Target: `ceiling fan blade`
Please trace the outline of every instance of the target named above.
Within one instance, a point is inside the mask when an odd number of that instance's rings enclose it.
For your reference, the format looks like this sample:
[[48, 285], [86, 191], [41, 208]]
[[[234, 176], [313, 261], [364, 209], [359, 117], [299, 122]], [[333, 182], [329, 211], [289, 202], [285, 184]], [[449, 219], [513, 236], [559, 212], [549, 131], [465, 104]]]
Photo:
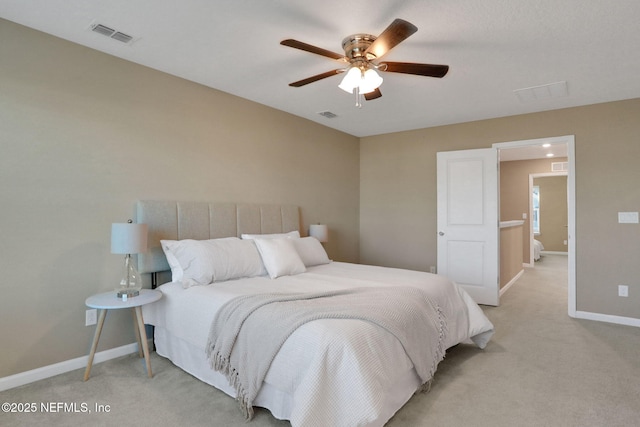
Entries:
[[381, 92], [378, 87], [375, 90], [369, 93], [364, 94], [364, 97], [367, 101], [379, 98], [382, 96]]
[[340, 54], [323, 49], [309, 44], [292, 39], [287, 39], [280, 42], [280, 44], [286, 46], [298, 49], [312, 53], [327, 57], [338, 60], [344, 60], [345, 56]]
[[320, 74], [298, 81], [289, 84], [289, 86], [296, 87], [300, 87], [317, 81], [337, 74], [344, 71], [341, 69], [336, 69]]
[[376, 39], [367, 49], [365, 52], [365, 56], [370, 55], [380, 58], [397, 45], [416, 32], [418, 27], [402, 19], [395, 19]]
[[[440, 78], [444, 77], [447, 73], [449, 69], [449, 65], [424, 64], [400, 62], [386, 62], [379, 65], [382, 71], [417, 75]], [[387, 68], [384, 68], [385, 64]]]

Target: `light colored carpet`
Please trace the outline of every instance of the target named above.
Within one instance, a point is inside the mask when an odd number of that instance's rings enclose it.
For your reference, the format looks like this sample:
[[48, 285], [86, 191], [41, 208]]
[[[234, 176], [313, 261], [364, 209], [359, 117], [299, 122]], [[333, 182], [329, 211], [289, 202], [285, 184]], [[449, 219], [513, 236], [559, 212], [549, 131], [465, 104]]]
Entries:
[[[533, 269], [529, 269], [503, 297], [499, 308], [482, 307], [496, 327], [497, 333], [484, 351], [471, 346], [458, 346], [450, 350], [438, 369], [431, 392], [414, 396], [388, 423], [388, 427], [465, 426], [640, 426], [640, 328], [572, 319], [567, 316], [567, 291], [566, 256], [546, 255]], [[161, 357], [152, 354], [153, 379], [145, 378], [143, 361], [133, 355], [93, 366], [91, 380], [82, 382], [83, 370], [78, 370], [0, 393], [1, 402], [40, 402], [86, 403], [93, 413], [0, 414], [0, 426], [50, 425], [54, 426], [111, 425], [134, 426], [241, 426], [246, 427], [289, 426], [288, 422], [276, 420], [266, 410], [257, 410], [253, 421], [245, 423], [233, 399], [186, 374]], [[95, 404], [111, 406], [108, 413], [95, 413]]]

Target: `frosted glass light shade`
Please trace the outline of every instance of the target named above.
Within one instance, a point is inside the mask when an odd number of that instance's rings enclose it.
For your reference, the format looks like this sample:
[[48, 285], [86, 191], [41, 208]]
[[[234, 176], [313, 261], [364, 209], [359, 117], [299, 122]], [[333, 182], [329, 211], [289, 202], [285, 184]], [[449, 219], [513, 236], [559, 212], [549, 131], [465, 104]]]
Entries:
[[320, 242], [324, 242], [323, 243], [328, 241], [328, 226], [323, 224], [312, 224], [314, 225], [310, 225], [309, 234], [311, 236], [317, 238]]
[[339, 86], [339, 88], [349, 93], [353, 93], [354, 89], [359, 88], [359, 93], [361, 94], [370, 93], [379, 87], [383, 83], [383, 78], [373, 69], [368, 69], [363, 73], [359, 67], [351, 67], [346, 74]]
[[364, 74], [361, 80], [360, 87], [360, 93], [369, 93], [373, 91], [379, 87], [382, 83], [383, 79], [376, 71], [372, 69], [368, 69]]
[[349, 93], [353, 93], [353, 90], [360, 85], [360, 81], [362, 77], [362, 73], [358, 67], [351, 67], [346, 74], [339, 85], [339, 88]]

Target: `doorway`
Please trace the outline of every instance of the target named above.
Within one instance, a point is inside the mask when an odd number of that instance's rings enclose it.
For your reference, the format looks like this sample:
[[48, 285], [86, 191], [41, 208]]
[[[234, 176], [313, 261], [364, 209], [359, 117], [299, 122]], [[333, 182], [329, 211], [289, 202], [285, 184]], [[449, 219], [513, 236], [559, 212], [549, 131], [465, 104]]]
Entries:
[[567, 199], [567, 172], [550, 172], [546, 173], [529, 173], [530, 217], [530, 234], [529, 238], [530, 246], [530, 252], [529, 267], [536, 267], [535, 262], [540, 260], [540, 252], [562, 255], [568, 255], [568, 224]]
[[506, 142], [492, 144], [499, 151], [499, 159], [504, 154], [513, 150], [520, 149], [526, 151], [545, 145], [560, 149], [566, 149], [566, 155], [567, 161], [566, 168], [567, 182], [567, 225], [568, 281], [568, 314], [572, 317], [576, 317], [576, 276], [575, 259], [576, 243], [575, 220], [575, 135], [569, 135], [557, 137]]

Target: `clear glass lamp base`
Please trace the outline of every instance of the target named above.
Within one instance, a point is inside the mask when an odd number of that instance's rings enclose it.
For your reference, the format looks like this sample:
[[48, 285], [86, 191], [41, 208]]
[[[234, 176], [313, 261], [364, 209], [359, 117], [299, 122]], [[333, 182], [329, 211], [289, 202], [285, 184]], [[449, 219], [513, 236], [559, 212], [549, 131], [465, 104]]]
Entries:
[[125, 299], [137, 296], [139, 295], [139, 290], [132, 291], [130, 290], [118, 290], [117, 295], [117, 297], [121, 299]]
[[115, 289], [117, 293], [117, 297], [125, 300], [132, 297], [138, 296], [142, 287], [142, 280], [133, 263], [129, 254], [127, 254], [125, 258], [125, 263], [124, 265], [125, 269], [123, 277], [120, 282], [120, 286]]

